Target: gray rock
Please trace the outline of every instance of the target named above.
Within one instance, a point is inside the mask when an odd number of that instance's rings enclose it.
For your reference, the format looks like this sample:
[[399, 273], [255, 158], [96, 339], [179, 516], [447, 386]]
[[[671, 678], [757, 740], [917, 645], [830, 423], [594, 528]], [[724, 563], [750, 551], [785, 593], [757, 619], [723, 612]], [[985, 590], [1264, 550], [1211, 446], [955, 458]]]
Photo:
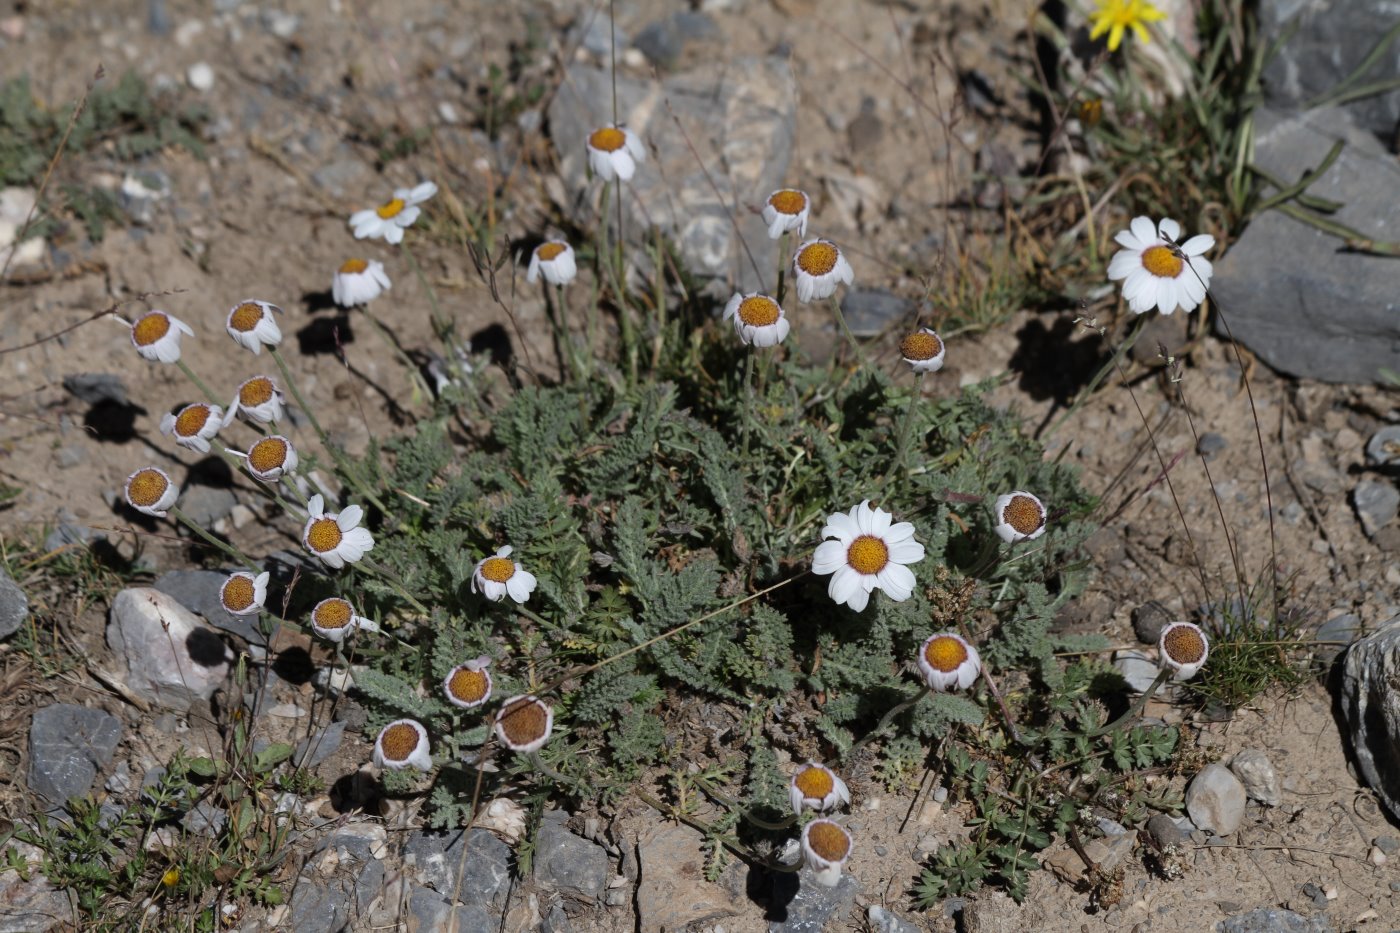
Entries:
[[227, 824], [228, 816], [224, 810], [206, 801], [201, 801], [194, 808], [187, 812], [181, 820], [181, 827], [194, 834], [215, 837], [220, 833]]
[[568, 816], [564, 811], [554, 810], [545, 814], [539, 829], [534, 861], [534, 874], [538, 882], [563, 894], [594, 901], [602, 897], [610, 874], [610, 859], [603, 848], [570, 832], [565, 826]]
[[342, 144], [335, 151], [330, 161], [312, 173], [312, 181], [329, 194], [336, 197], [345, 197], [365, 189], [375, 175], [371, 167], [355, 156], [354, 152]]
[[[0, 904], [4, 905], [0, 912], [0, 933], [43, 933], [56, 928], [65, 930], [72, 929], [73, 909], [66, 892], [56, 889], [41, 871], [31, 869], [23, 879], [16, 871], [0, 872]], [[12, 838], [6, 844], [6, 849], [31, 866], [38, 867], [46, 855], [38, 848]]]
[[[450, 915], [450, 905], [445, 897], [426, 887], [414, 885], [409, 897], [409, 914], [407, 920], [407, 933], [440, 933], [449, 929]], [[498, 929], [501, 919], [478, 906], [457, 906], [455, 919], [459, 933], [468, 933]]]
[[263, 11], [261, 17], [264, 28], [275, 37], [284, 40], [291, 40], [299, 28], [301, 17], [282, 10], [269, 9]]
[[[675, 240], [687, 268], [700, 278], [724, 280], [714, 290], [731, 295], [734, 284], [746, 292], [775, 286], [776, 243], [768, 239], [761, 216], [746, 207], [761, 204], [771, 191], [782, 186], [794, 144], [796, 90], [787, 62], [777, 57], [722, 62], [668, 77], [660, 83], [619, 76], [617, 83], [620, 119], [653, 149], [624, 190], [628, 213], [627, 232], [634, 238], [648, 237], [649, 224], [654, 223]], [[586, 137], [611, 119], [610, 77], [604, 68], [571, 65], [547, 115], [566, 191], [565, 209], [573, 213], [599, 191], [600, 183], [587, 178]], [[705, 164], [702, 169], [672, 118], [672, 110]], [[717, 197], [704, 171], [708, 170], [722, 197]], [[742, 247], [733, 223], [737, 223], [747, 250]]]
[[855, 336], [865, 338], [877, 336], [887, 328], [898, 325], [913, 307], [913, 302], [882, 289], [849, 288], [841, 300], [841, 307], [849, 328]]
[[149, 225], [154, 219], [160, 203], [169, 198], [172, 190], [170, 178], [166, 173], [158, 170], [140, 170], [126, 173], [119, 190], [119, 203], [132, 222], [138, 225]]
[[1184, 846], [1190, 841], [1190, 835], [1188, 829], [1184, 828], [1178, 820], [1164, 813], [1158, 813], [1149, 819], [1147, 823], [1147, 830], [1159, 847], [1164, 848], [1171, 845]]
[[1244, 818], [1247, 799], [1245, 787], [1229, 769], [1217, 763], [1212, 763], [1200, 771], [1192, 780], [1185, 795], [1187, 812], [1194, 824], [1201, 829], [1208, 830], [1219, 836], [1229, 836], [1238, 829]]
[[1393, 816], [1400, 817], [1400, 693], [1392, 686], [1400, 680], [1400, 619], [1393, 619], [1385, 627], [1353, 644], [1344, 660], [1340, 696], [1350, 730], [1350, 738], [1360, 776], [1376, 793]]
[[418, 882], [450, 897], [457, 890], [456, 883], [464, 852], [467, 856], [459, 894], [460, 903], [496, 913], [504, 910], [511, 876], [509, 847], [494, 835], [482, 829], [473, 829], [465, 834], [460, 831], [444, 832], [417, 831], [410, 835], [404, 847], [403, 858]]
[[106, 633], [108, 644], [127, 668], [127, 684], [137, 695], [178, 712], [187, 711], [195, 698], [207, 700], [228, 676], [231, 654], [217, 634], [173, 598], [157, 590], [145, 587], [124, 589], [113, 601]]
[[0, 567], [0, 639], [6, 638], [19, 630], [29, 618], [29, 606], [27, 596], [19, 586]]
[[50, 552], [65, 548], [84, 548], [93, 543], [107, 540], [106, 535], [95, 531], [74, 521], [61, 520], [56, 528], [47, 535], [44, 542], [45, 551]]
[[650, 62], [663, 69], [670, 69], [675, 66], [688, 46], [698, 41], [712, 41], [722, 38], [722, 33], [713, 18], [703, 13], [682, 10], [644, 27], [637, 35], [633, 44]]
[[860, 884], [852, 875], [843, 872], [837, 885], [828, 887], [816, 881], [813, 870], [805, 866], [797, 875], [798, 887], [796, 894], [786, 906], [786, 918], [769, 923], [770, 933], [822, 933], [822, 931], [848, 928], [847, 916], [860, 890]]
[[1115, 652], [1113, 666], [1121, 674], [1132, 690], [1140, 693], [1146, 691], [1157, 677], [1160, 670], [1157, 661], [1138, 651], [1128, 650]]
[[692, 867], [701, 864], [700, 835], [688, 826], [664, 823], [653, 826], [640, 837], [637, 852], [637, 887], [635, 899], [639, 929], [644, 931], [697, 929], [738, 913], [732, 898], [724, 888], [707, 880]]
[[1196, 447], [1197, 453], [1207, 460], [1213, 459], [1216, 454], [1228, 447], [1228, 441], [1220, 434], [1213, 432], [1206, 432], [1199, 437]]
[[602, 58], [611, 58], [614, 40], [619, 57], [628, 47], [629, 42], [627, 34], [619, 27], [614, 25], [610, 39], [609, 18], [606, 12], [598, 8], [588, 8], [570, 30], [568, 36], [568, 44], [572, 45], [576, 44], [593, 55]]
[[125, 761], [120, 761], [117, 765], [103, 786], [108, 792], [118, 796], [124, 795], [133, 788], [133, 778], [129, 764]]
[[64, 389], [86, 404], [93, 405], [103, 402], [109, 402], [124, 406], [130, 404], [127, 389], [121, 376], [108, 373], [79, 373], [65, 376], [63, 382]]
[[562, 904], [556, 903], [550, 910], [548, 914], [543, 920], [540, 927], [540, 933], [573, 933], [573, 927]]
[[1376, 432], [1368, 441], [1366, 447], [1366, 459], [1368, 464], [1374, 467], [1394, 469], [1400, 466], [1400, 425], [1389, 425]]
[[1353, 504], [1364, 531], [1369, 538], [1373, 538], [1400, 514], [1400, 492], [1392, 482], [1384, 480], [1379, 481], [1364, 479], [1353, 489], [1352, 498]]
[[194, 484], [182, 491], [177, 506], [193, 522], [202, 527], [209, 528], [219, 521], [226, 518], [237, 503], [237, 498], [230, 488]]
[[[1275, 210], [1256, 218], [1218, 266], [1211, 286], [1235, 337], [1273, 367], [1290, 375], [1330, 382], [1366, 383], [1378, 380], [1381, 367], [1400, 371], [1400, 264], [1392, 259], [1343, 251], [1341, 241]], [[1400, 163], [1369, 134], [1352, 124], [1345, 111], [1329, 107], [1289, 117], [1263, 107], [1256, 111], [1255, 163], [1289, 184], [1321, 162], [1336, 139], [1348, 142], [1334, 166], [1308, 189], [1310, 194], [1345, 204], [1330, 219], [1378, 239], [1393, 238], [1400, 227]]]
[[1400, 839], [1393, 835], [1383, 835], [1375, 838], [1373, 844], [1387, 855], [1391, 855], [1400, 849]]
[[1155, 646], [1159, 644], [1162, 629], [1174, 621], [1171, 612], [1159, 602], [1150, 601], [1133, 609], [1131, 616], [1132, 623], [1136, 637], [1143, 644]]
[[298, 745], [292, 759], [294, 764], [300, 767], [315, 768], [336, 752], [341, 745], [346, 727], [345, 721], [335, 721], [324, 729], [301, 741]]
[[203, 570], [178, 570], [164, 573], [152, 583], [155, 589], [172, 597], [187, 609], [201, 616], [212, 625], [254, 644], [262, 644], [267, 640], [256, 627], [256, 615], [240, 616], [231, 614], [224, 610], [220, 601], [220, 589], [228, 577], [225, 573]]
[[1318, 627], [1313, 638], [1319, 643], [1314, 648], [1314, 656], [1323, 666], [1328, 666], [1361, 635], [1362, 623], [1359, 617], [1352, 614], [1343, 614], [1328, 620]]
[[63, 804], [71, 797], [83, 795], [90, 790], [98, 770], [111, 764], [122, 730], [120, 721], [104, 711], [70, 704], [55, 704], [36, 711], [32, 718], [29, 739], [30, 756], [28, 778], [29, 789], [55, 803]]
[[919, 933], [921, 928], [890, 911], [872, 904], [867, 911], [867, 918], [873, 933]]
[[[1267, 102], [1282, 108], [1298, 108], [1335, 87], [1354, 71], [1376, 44], [1384, 29], [1395, 22], [1396, 9], [1385, 0], [1266, 0], [1258, 6], [1263, 43], [1272, 47], [1289, 29], [1296, 29], [1270, 58], [1262, 76]], [[1357, 124], [1383, 139], [1392, 139], [1400, 120], [1400, 89], [1384, 94], [1371, 95], [1344, 105]], [[1362, 84], [1392, 80], [1400, 75], [1400, 56], [1393, 45], [1359, 78]]]
[[1216, 930], [1220, 933], [1331, 933], [1332, 927], [1325, 915], [1304, 916], [1289, 910], [1277, 908], [1261, 908], [1227, 918], [1217, 923]]
[[1242, 783], [1249, 798], [1271, 807], [1279, 806], [1282, 801], [1280, 780], [1274, 767], [1263, 750], [1256, 749], [1246, 749], [1236, 754], [1230, 762], [1230, 769]]
[[358, 825], [335, 833], [323, 840], [303, 868], [290, 902], [290, 929], [303, 933], [338, 933], [351, 927], [360, 928], [369, 907], [384, 886], [385, 865], [373, 855], [375, 835], [382, 840], [383, 828], [377, 827], [361, 830]]

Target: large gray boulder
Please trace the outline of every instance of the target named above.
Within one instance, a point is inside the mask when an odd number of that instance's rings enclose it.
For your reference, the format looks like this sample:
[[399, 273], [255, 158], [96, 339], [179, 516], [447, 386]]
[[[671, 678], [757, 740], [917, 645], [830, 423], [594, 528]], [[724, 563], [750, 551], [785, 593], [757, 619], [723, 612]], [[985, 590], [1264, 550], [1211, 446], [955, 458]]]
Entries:
[[[1341, 240], [1272, 209], [1255, 218], [1217, 266], [1212, 290], [1235, 337], [1269, 365], [1289, 375], [1337, 383], [1376, 382], [1381, 368], [1400, 370], [1400, 260], [1345, 251]], [[1289, 184], [1322, 162], [1336, 140], [1345, 140], [1346, 147], [1331, 168], [1309, 188], [1309, 193], [1345, 205], [1330, 218], [1378, 241], [1400, 237], [1400, 163], [1369, 134], [1356, 126], [1342, 109], [1328, 108], [1288, 116], [1262, 107], [1256, 114], [1256, 164]], [[1217, 331], [1226, 333], [1217, 315]]]
[[127, 685], [141, 697], [176, 712], [186, 712], [195, 699], [208, 700], [223, 682], [230, 670], [231, 653], [216, 633], [170, 595], [152, 588], [136, 587], [122, 590], [113, 601], [106, 633], [108, 644], [127, 669]]
[[1376, 793], [1393, 817], [1400, 818], [1400, 693], [1393, 685], [1400, 682], [1400, 617], [1375, 633], [1354, 643], [1347, 653], [1343, 667], [1341, 698], [1350, 730], [1350, 740], [1360, 776]]

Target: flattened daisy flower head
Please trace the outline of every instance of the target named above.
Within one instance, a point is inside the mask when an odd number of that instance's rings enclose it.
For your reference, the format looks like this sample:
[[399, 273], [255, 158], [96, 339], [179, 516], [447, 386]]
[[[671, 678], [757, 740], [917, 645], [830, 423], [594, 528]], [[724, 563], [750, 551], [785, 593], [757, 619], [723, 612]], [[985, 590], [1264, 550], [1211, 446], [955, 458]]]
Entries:
[[835, 242], [818, 238], [805, 241], [793, 256], [792, 264], [798, 298], [804, 303], [825, 299], [835, 293], [838, 283], [852, 284], [853, 278], [852, 268]]
[[1006, 543], [1033, 540], [1041, 536], [1045, 530], [1047, 514], [1043, 503], [1033, 494], [1023, 491], [1015, 491], [998, 497], [994, 505], [995, 531]]
[[744, 344], [762, 348], [771, 347], [783, 341], [790, 332], [790, 325], [782, 308], [774, 298], [760, 293], [742, 294], [736, 293], [728, 302], [723, 313], [723, 319], [732, 321], [737, 334]]
[[273, 314], [283, 313], [281, 308], [266, 301], [247, 299], [234, 306], [229, 312], [226, 323], [226, 330], [235, 341], [255, 354], [260, 354], [263, 345], [274, 348], [281, 344], [282, 334]]
[[295, 472], [299, 463], [297, 452], [288, 439], [281, 435], [268, 435], [251, 444], [246, 454], [241, 455], [250, 474], [262, 481], [272, 483], [284, 476]]
[[457, 666], [446, 677], [443, 684], [444, 693], [448, 701], [454, 705], [466, 709], [478, 707], [489, 700], [492, 692], [493, 684], [489, 670], [490, 658], [483, 656]]
[[355, 631], [360, 630], [375, 632], [380, 630], [378, 624], [357, 614], [354, 608], [347, 600], [335, 596], [319, 601], [310, 614], [310, 625], [314, 632], [321, 637], [338, 644]]
[[842, 868], [853, 851], [853, 840], [849, 833], [837, 823], [829, 819], [820, 818], [811, 821], [802, 830], [801, 843], [805, 861], [814, 871], [816, 881], [824, 886], [833, 887], [839, 883]]
[[382, 262], [357, 258], [349, 258], [339, 267], [333, 277], [332, 286], [332, 297], [337, 304], [346, 308], [369, 303], [392, 287]]
[[942, 340], [932, 328], [923, 327], [908, 334], [901, 340], [900, 349], [902, 357], [915, 373], [934, 372], [940, 370], [943, 366], [946, 348]]
[[239, 413], [243, 414], [255, 422], [266, 424], [281, 420], [284, 414], [284, 399], [274, 381], [269, 377], [260, 375], [250, 378], [241, 384], [237, 393], [225, 412], [223, 420], [224, 427], [230, 424]]
[[627, 183], [633, 177], [637, 165], [645, 161], [646, 151], [639, 137], [628, 128], [612, 124], [608, 124], [590, 133], [587, 139], [587, 147], [590, 170], [605, 183], [617, 179]]
[[518, 752], [527, 753], [536, 751], [544, 745], [552, 732], [553, 712], [550, 706], [532, 695], [521, 695], [507, 699], [495, 719], [494, 730], [500, 741], [507, 747]]
[[360, 239], [381, 237], [391, 244], [402, 243], [405, 229], [413, 224], [422, 212], [418, 205], [433, 197], [439, 188], [432, 182], [423, 182], [413, 188], [396, 189], [391, 199], [378, 207], [357, 212], [349, 219], [355, 238]]
[[810, 199], [804, 191], [793, 189], [780, 189], [772, 193], [766, 201], [762, 212], [763, 220], [768, 226], [768, 233], [771, 239], [777, 239], [786, 231], [796, 231], [799, 238], [805, 236], [810, 207]]
[[180, 340], [182, 334], [193, 337], [194, 333], [184, 322], [162, 311], [152, 310], [138, 318], [131, 326], [131, 341], [138, 354], [148, 360], [166, 363], [174, 363], [180, 359]]
[[309, 516], [302, 534], [304, 546], [330, 568], [339, 569], [347, 563], [357, 562], [375, 545], [369, 529], [358, 527], [364, 513], [359, 505], [349, 505], [339, 514], [325, 512], [323, 496], [317, 494], [312, 496], [307, 505]]
[[257, 575], [247, 572], [236, 572], [230, 575], [220, 587], [220, 602], [223, 609], [233, 615], [245, 615], [257, 613], [262, 609], [265, 603], [270, 573], [265, 571]]
[[547, 240], [536, 247], [532, 252], [526, 276], [527, 283], [535, 283], [542, 276], [547, 283], [557, 286], [567, 285], [573, 281], [577, 273], [574, 249], [567, 242], [560, 240]]
[[975, 647], [955, 633], [940, 633], [931, 636], [922, 643], [918, 657], [918, 666], [925, 682], [930, 689], [941, 692], [967, 689], [977, 679], [981, 668], [979, 655]]
[[136, 471], [127, 478], [124, 489], [125, 500], [129, 505], [142, 513], [158, 517], [165, 517], [169, 508], [173, 506], [178, 496], [178, 492], [166, 472], [154, 467], [147, 467]]
[[821, 764], [809, 761], [794, 772], [789, 785], [790, 802], [795, 813], [801, 813], [804, 807], [823, 813], [842, 805], [849, 805], [851, 798], [847, 785], [833, 770]]
[[1205, 632], [1198, 626], [1188, 622], [1176, 622], [1164, 627], [1159, 638], [1159, 665], [1172, 671], [1172, 679], [1182, 681], [1192, 678], [1206, 663], [1209, 652], [1209, 643]]
[[417, 721], [410, 719], [401, 719], [390, 723], [381, 730], [376, 740], [373, 760], [377, 766], [398, 770], [411, 767], [425, 772], [431, 770], [432, 762], [427, 730]]
[[925, 555], [924, 546], [913, 539], [915, 527], [909, 522], [891, 523], [892, 515], [879, 508], [871, 508], [867, 499], [845, 513], [831, 514], [821, 534], [825, 540], [815, 551], [812, 570], [819, 575], [831, 574], [828, 590], [830, 597], [838, 604], [844, 603], [857, 612], [865, 609], [872, 589], [880, 588], [894, 601], [905, 601], [912, 595], [916, 578], [906, 565], [922, 560]]
[[479, 561], [474, 570], [471, 586], [473, 592], [480, 592], [489, 600], [499, 603], [507, 594], [518, 603], [525, 603], [537, 584], [537, 578], [511, 559], [512, 546], [502, 546], [495, 555]]
[[1173, 219], [1164, 219], [1155, 225], [1148, 216], [1133, 218], [1129, 229], [1116, 234], [1115, 240], [1124, 248], [1113, 256], [1108, 268], [1109, 280], [1123, 280], [1122, 293], [1132, 311], [1143, 314], [1155, 306], [1163, 314], [1171, 314], [1179, 307], [1187, 313], [1204, 301], [1214, 268], [1204, 254], [1215, 246], [1215, 238], [1204, 234], [1194, 236], [1177, 246], [1181, 232], [1180, 225]]
[[210, 440], [217, 435], [224, 422], [224, 411], [219, 406], [196, 402], [181, 409], [178, 414], [168, 413], [164, 415], [159, 426], [161, 432], [167, 436], [173, 436], [177, 444], [201, 453], [207, 453], [211, 450]]

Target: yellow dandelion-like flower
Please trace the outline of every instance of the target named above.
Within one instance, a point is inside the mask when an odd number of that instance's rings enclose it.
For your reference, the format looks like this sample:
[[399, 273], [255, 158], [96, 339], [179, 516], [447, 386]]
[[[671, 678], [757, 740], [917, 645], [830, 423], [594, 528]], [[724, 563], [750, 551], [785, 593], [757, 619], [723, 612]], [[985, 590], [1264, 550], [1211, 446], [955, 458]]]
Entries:
[[1093, 23], [1090, 39], [1095, 40], [1107, 33], [1109, 52], [1115, 51], [1119, 48], [1126, 30], [1131, 28], [1139, 40], [1145, 43], [1151, 40], [1145, 24], [1166, 19], [1165, 13], [1146, 0], [1101, 0], [1093, 13]]
[[161, 878], [161, 884], [167, 889], [172, 889], [179, 883], [181, 876], [179, 869], [175, 867], [171, 867], [164, 872]]

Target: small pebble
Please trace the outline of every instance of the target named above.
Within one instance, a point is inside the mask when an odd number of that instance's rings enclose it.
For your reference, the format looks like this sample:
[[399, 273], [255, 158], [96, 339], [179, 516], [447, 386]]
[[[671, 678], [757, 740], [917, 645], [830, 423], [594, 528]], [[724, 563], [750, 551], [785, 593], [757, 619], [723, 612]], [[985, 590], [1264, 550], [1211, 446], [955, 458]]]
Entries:
[[1339, 889], [1335, 883], [1329, 883], [1323, 886], [1322, 890], [1327, 900], [1336, 900], [1339, 896]]
[[1368, 853], [1368, 861], [1373, 865], [1378, 867], [1384, 865], [1388, 860], [1386, 855], [1379, 847], [1373, 846]]
[[1393, 853], [1400, 848], [1400, 839], [1392, 835], [1384, 835], [1375, 838], [1373, 842], [1375, 846], [1388, 855]]
[[214, 71], [210, 65], [204, 62], [199, 62], [190, 66], [187, 72], [187, 81], [190, 87], [199, 92], [206, 92], [213, 88], [215, 78]]

